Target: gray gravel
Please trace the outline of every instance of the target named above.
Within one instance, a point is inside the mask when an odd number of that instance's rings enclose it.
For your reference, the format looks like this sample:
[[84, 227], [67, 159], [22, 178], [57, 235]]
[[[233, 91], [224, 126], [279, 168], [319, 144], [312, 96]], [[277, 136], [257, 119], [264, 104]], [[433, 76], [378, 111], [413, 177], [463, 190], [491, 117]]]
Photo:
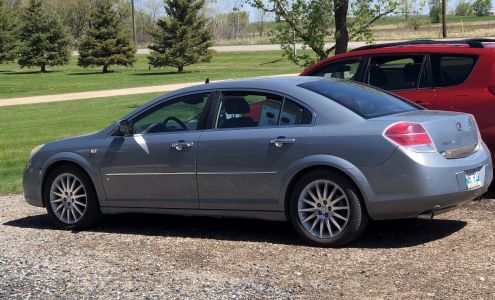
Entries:
[[372, 223], [361, 239], [349, 247], [340, 249], [322, 249], [303, 245], [289, 224], [263, 221], [160, 216], [126, 215], [107, 217], [101, 227], [86, 232], [66, 232], [52, 229], [43, 209], [31, 207], [24, 203], [22, 196], [0, 196], [0, 298], [208, 298], [212, 299], [227, 298], [379, 298], [495, 298], [495, 200], [470, 203], [467, 207], [440, 216], [434, 220], [404, 220]]

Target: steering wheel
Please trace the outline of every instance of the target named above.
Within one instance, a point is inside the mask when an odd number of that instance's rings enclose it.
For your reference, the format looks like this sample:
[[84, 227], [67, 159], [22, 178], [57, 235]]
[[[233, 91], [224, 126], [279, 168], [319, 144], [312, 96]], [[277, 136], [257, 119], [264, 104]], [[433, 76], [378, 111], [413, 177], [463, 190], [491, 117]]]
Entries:
[[188, 129], [184, 122], [183, 122], [179, 119], [175, 117], [167, 117], [163, 122], [163, 126], [166, 130], [167, 128], [167, 123], [170, 121], [174, 121], [178, 124], [179, 124], [182, 129], [182, 130], [187, 131]]

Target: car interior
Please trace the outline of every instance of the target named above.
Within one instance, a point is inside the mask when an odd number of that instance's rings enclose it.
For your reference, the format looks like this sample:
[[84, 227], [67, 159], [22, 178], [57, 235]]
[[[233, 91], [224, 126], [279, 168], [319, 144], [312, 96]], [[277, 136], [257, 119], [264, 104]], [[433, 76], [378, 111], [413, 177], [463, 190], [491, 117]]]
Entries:
[[394, 90], [413, 89], [418, 87], [423, 61], [423, 56], [412, 56], [407, 58], [401, 57], [402, 58], [390, 57], [381, 57], [373, 58], [370, 64], [369, 73], [369, 84], [386, 90]]

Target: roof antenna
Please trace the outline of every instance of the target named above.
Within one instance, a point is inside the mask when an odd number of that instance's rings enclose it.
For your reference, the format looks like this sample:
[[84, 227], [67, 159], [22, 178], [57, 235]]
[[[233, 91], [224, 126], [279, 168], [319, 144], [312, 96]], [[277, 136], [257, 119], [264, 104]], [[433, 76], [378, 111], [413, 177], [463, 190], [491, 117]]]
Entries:
[[207, 79], [206, 77], [205, 84], [209, 84], [210, 83], [210, 79], [208, 77]]

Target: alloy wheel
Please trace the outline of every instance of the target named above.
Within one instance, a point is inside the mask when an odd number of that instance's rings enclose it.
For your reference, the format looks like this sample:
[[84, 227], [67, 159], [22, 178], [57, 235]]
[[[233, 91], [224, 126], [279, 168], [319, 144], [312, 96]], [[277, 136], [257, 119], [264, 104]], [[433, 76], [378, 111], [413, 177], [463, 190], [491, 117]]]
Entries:
[[329, 180], [316, 180], [308, 184], [302, 191], [299, 197], [298, 204], [298, 213], [299, 219], [305, 230], [315, 237], [323, 239], [333, 238], [339, 235], [346, 227], [348, 223], [350, 215], [350, 209], [348, 197], [342, 188], [335, 183]]
[[50, 204], [53, 212], [60, 221], [66, 224], [75, 224], [84, 216], [88, 202], [86, 190], [81, 180], [74, 175], [69, 173], [63, 173], [56, 177], [53, 181], [50, 188]]

